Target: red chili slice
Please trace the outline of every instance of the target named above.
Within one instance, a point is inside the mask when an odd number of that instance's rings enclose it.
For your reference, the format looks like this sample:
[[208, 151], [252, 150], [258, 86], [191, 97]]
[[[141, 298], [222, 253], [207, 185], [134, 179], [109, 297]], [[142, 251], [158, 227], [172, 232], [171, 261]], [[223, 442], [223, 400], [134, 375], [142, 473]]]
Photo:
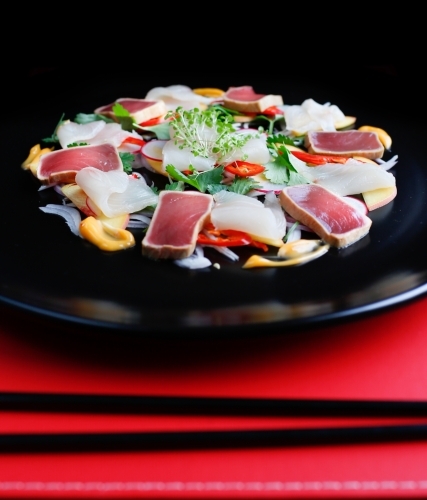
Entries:
[[150, 126], [158, 124], [162, 121], [163, 117], [162, 116], [154, 118], [153, 118], [144, 122], [138, 124], [142, 127], [146, 126]]
[[125, 139], [124, 139], [123, 143], [129, 143], [141, 146], [141, 147], [145, 145], [146, 143], [147, 142], [142, 139], [135, 137], [130, 136]]
[[349, 158], [340, 156], [310, 154], [302, 151], [292, 150], [291, 153], [296, 157], [304, 162], [319, 165], [327, 163], [338, 163], [345, 164]]
[[[207, 227], [205, 227], [204, 232], [199, 233], [197, 240], [198, 244], [217, 246], [223, 246], [227, 247], [232, 246], [241, 246], [248, 245], [268, 251], [268, 246], [265, 244], [254, 240], [245, 232], [234, 230], [215, 230], [211, 224]], [[209, 235], [205, 234], [206, 231]]]
[[261, 112], [261, 114], [269, 116], [283, 115], [284, 113], [281, 109], [276, 106], [272, 106], [268, 108]]
[[252, 242], [252, 238], [244, 232], [233, 230], [208, 230], [210, 237], [204, 233], [199, 233], [197, 240], [197, 243], [206, 245], [221, 246], [239, 246], [248, 245]]
[[250, 162], [236, 160], [232, 163], [226, 166], [225, 166], [224, 170], [235, 175], [242, 177], [247, 177], [255, 175], [264, 171], [265, 167], [261, 165], [257, 164], [249, 163]]

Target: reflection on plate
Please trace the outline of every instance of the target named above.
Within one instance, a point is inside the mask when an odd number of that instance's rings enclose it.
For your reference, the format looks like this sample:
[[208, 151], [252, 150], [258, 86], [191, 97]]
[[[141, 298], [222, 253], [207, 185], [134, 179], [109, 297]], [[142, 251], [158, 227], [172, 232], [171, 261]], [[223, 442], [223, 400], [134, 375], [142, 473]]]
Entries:
[[[53, 99], [45, 88], [55, 89], [57, 75], [44, 75], [38, 90], [44, 113], [36, 104], [26, 106], [26, 120], [16, 115], [7, 118], [7, 128], [2, 140], [6, 142], [4, 165], [5, 177], [0, 186], [2, 248], [0, 252], [0, 300], [43, 317], [55, 318], [64, 322], [151, 335], [167, 332], [181, 333], [196, 332], [250, 331], [262, 327], [278, 332], [358, 316], [407, 302], [427, 292], [426, 226], [427, 222], [427, 168], [422, 156], [421, 125], [413, 124], [409, 135], [407, 123], [362, 99], [354, 101], [351, 92], [344, 95], [336, 88], [310, 87], [309, 82], [254, 81], [242, 76], [231, 81], [223, 79], [152, 80], [142, 83], [139, 79], [112, 77], [101, 89], [96, 79], [87, 81], [81, 99], [59, 91]], [[38, 208], [51, 201], [52, 192], [37, 192], [38, 184], [19, 167], [32, 146], [52, 133], [62, 113], [71, 119], [79, 112], [91, 112], [97, 107], [123, 96], [144, 97], [149, 88], [177, 83], [197, 87], [225, 87], [251, 84], [259, 92], [283, 94], [285, 103], [299, 104], [309, 96], [317, 101], [337, 104], [346, 114], [356, 116], [358, 125], [370, 124], [387, 130], [393, 139], [393, 155], [399, 155], [398, 165], [391, 170], [396, 175], [398, 194], [393, 202], [368, 214], [374, 220], [369, 236], [342, 250], [334, 249], [310, 263], [292, 268], [241, 269], [251, 250], [242, 249], [240, 263], [231, 262], [214, 251], [206, 250], [206, 255], [221, 266], [194, 271], [182, 269], [170, 262], [154, 262], [142, 257], [139, 245], [123, 252], [107, 254], [71, 233], [62, 218], [42, 213]], [[134, 231], [137, 242], [142, 240], [142, 232]]]

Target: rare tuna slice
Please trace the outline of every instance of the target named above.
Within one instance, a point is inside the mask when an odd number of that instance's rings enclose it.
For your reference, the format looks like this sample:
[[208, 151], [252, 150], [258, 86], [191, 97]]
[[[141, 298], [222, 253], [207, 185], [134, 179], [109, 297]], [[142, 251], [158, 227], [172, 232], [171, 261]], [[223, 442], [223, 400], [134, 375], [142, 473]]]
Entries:
[[231, 109], [244, 113], [261, 113], [269, 107], [283, 105], [283, 99], [281, 95], [263, 94], [256, 94], [252, 86], [242, 86], [240, 87], [230, 87], [224, 95], [223, 98], [224, 106]]
[[61, 149], [41, 156], [37, 171], [37, 178], [44, 184], [73, 183], [77, 172], [87, 167], [93, 167], [105, 172], [112, 171], [123, 171], [123, 165], [116, 147], [110, 143], [103, 143], [105, 144], [80, 146], [65, 149]]
[[352, 244], [367, 235], [371, 226], [372, 222], [368, 217], [348, 203], [343, 198], [316, 184], [307, 184], [283, 188], [279, 196], [281, 204], [287, 213], [297, 220], [311, 229], [325, 242], [335, 247], [342, 248]]
[[337, 155], [349, 157], [359, 156], [371, 159], [381, 158], [384, 153], [384, 147], [376, 132], [367, 132], [356, 130], [349, 130], [347, 131], [312, 131], [308, 132], [305, 138], [305, 145], [309, 153], [318, 154]]
[[118, 103], [129, 112], [130, 116], [138, 123], [143, 123], [151, 119], [161, 117], [167, 113], [167, 109], [165, 103], [161, 100], [152, 100], [132, 98], [119, 98], [113, 103], [95, 109], [95, 114], [99, 114], [107, 116], [113, 119], [117, 119], [114, 110], [114, 106]]
[[213, 203], [213, 196], [194, 191], [183, 192], [179, 191], [161, 191], [157, 206], [145, 237], [142, 242], [142, 254], [153, 259], [182, 259], [190, 256], [195, 251], [197, 237], [205, 222], [209, 218]]

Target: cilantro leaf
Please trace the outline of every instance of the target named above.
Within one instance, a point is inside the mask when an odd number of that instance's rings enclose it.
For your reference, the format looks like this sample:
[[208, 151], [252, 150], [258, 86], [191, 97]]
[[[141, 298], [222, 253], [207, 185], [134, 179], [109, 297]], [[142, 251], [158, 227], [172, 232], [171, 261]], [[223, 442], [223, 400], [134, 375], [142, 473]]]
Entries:
[[104, 121], [107, 123], [112, 123], [116, 122], [112, 119], [103, 115], [97, 114], [92, 114], [78, 113], [73, 121], [79, 124], [83, 124], [90, 123], [94, 121]]
[[294, 145], [294, 140], [288, 136], [281, 134], [274, 134], [276, 135], [272, 135], [268, 136], [267, 141], [268, 144], [273, 147], [274, 145], [281, 144], [290, 145]]
[[62, 125], [67, 120], [64, 120], [65, 113], [63, 113], [56, 126], [51, 136], [46, 138], [42, 139], [43, 142], [48, 143], [59, 143], [59, 140], [57, 135], [57, 131], [60, 125]]
[[120, 124], [123, 130], [132, 131], [134, 126], [135, 121], [132, 117], [129, 111], [125, 108], [119, 103], [117, 102], [112, 106], [112, 110], [116, 119]]
[[236, 176], [233, 181], [233, 183], [227, 186], [227, 190], [236, 193], [245, 195], [252, 190], [261, 186], [249, 177], [245, 178], [240, 178]]
[[123, 170], [128, 174], [132, 173], [132, 166], [135, 159], [135, 158], [134, 154], [127, 152], [119, 152], [119, 155], [123, 165]]
[[180, 181], [176, 181], [178, 182], [172, 182], [168, 184], [166, 184], [165, 189], [165, 190], [176, 191], [184, 191], [184, 182]]
[[183, 182], [190, 185], [203, 193], [211, 189], [216, 189], [211, 186], [220, 185], [223, 177], [223, 166], [219, 167], [203, 172], [197, 173], [199, 172], [193, 173], [187, 176], [182, 172], [178, 170], [171, 163], [165, 167], [165, 169], [172, 179]]
[[265, 177], [273, 183], [280, 184], [287, 184], [292, 185], [304, 183], [310, 183], [306, 178], [299, 173], [291, 162], [289, 156], [289, 152], [285, 145], [292, 145], [293, 143], [292, 139], [282, 134], [270, 136], [267, 139], [267, 146], [272, 157], [272, 161], [265, 165], [266, 169], [264, 172]]
[[141, 126], [135, 123], [134, 122], [133, 127], [141, 130], [151, 132], [155, 134], [157, 139], [162, 140], [169, 140], [170, 138], [170, 123], [168, 122], [163, 122], [163, 123], [155, 125], [149, 126]]
[[130, 117], [130, 113], [127, 109], [123, 107], [123, 105], [117, 102], [115, 102], [112, 107], [112, 110], [114, 114], [117, 118], [122, 117]]

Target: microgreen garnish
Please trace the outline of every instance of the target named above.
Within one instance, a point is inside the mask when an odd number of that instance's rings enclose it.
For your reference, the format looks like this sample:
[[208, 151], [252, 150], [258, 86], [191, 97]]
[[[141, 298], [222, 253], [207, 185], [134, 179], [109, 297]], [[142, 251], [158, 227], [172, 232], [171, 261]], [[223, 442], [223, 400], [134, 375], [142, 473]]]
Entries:
[[231, 116], [224, 116], [219, 109], [212, 107], [202, 111], [197, 108], [186, 110], [179, 106], [175, 111], [171, 111], [166, 115], [166, 119], [171, 119], [170, 125], [173, 129], [175, 143], [180, 149], [189, 148], [193, 155], [208, 158], [215, 158], [217, 164], [221, 163], [221, 160], [232, 152], [243, 147], [252, 136], [249, 134], [236, 134], [232, 124], [233, 121]]
[[77, 147], [80, 146], [85, 146], [89, 144], [85, 142], [81, 142], [79, 143], [73, 142], [75, 143], [71, 143], [67, 145], [67, 148]]

